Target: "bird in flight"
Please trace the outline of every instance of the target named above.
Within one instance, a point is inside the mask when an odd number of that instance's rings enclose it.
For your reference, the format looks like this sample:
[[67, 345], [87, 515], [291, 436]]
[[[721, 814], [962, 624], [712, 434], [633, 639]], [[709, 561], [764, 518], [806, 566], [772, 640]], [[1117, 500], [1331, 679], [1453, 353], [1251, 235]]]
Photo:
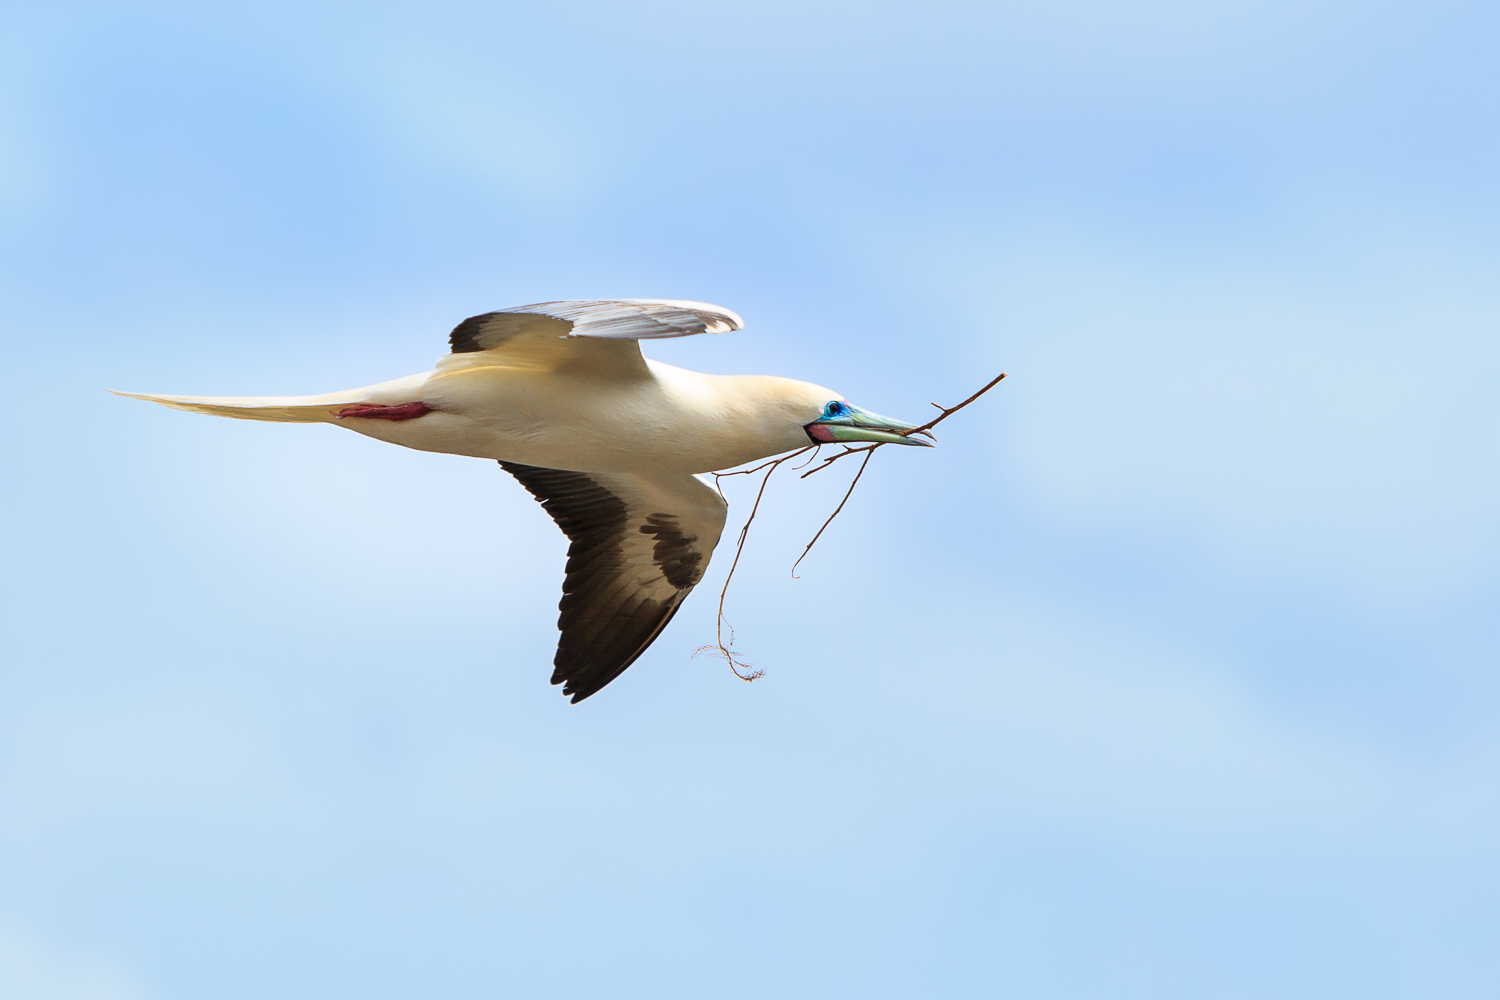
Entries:
[[387, 442], [421, 450], [496, 460], [537, 499], [570, 541], [558, 625], [560, 634], [551, 681], [576, 703], [598, 692], [630, 666], [658, 636], [703, 575], [726, 520], [726, 503], [701, 475], [816, 444], [858, 442], [928, 445], [910, 434], [916, 426], [859, 409], [828, 388], [777, 376], [710, 376], [643, 358], [637, 341], [743, 329], [741, 317], [716, 305], [680, 300], [631, 299], [546, 302], [478, 315], [462, 321], [449, 336], [451, 351], [428, 372], [343, 392], [297, 397], [203, 397], [119, 393], [181, 409], [242, 419], [335, 424]]

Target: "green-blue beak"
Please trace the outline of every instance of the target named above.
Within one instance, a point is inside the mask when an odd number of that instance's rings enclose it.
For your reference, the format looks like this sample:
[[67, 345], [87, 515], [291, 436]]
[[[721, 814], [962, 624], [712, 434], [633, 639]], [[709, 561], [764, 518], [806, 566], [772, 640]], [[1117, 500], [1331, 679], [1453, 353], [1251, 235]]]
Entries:
[[930, 447], [934, 444], [927, 439], [910, 435], [918, 426], [844, 404], [837, 414], [822, 417], [805, 426], [805, 430], [813, 441], [821, 443], [873, 442]]

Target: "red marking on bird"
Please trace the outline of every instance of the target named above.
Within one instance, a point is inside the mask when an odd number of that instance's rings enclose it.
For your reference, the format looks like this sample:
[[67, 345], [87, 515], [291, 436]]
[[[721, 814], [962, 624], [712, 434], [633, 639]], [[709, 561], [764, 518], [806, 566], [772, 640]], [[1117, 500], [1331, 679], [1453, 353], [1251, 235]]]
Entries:
[[395, 406], [377, 406], [363, 404], [344, 408], [335, 415], [340, 419], [349, 418], [377, 419], [395, 421], [403, 421], [417, 418], [433, 411], [424, 403], [419, 401]]

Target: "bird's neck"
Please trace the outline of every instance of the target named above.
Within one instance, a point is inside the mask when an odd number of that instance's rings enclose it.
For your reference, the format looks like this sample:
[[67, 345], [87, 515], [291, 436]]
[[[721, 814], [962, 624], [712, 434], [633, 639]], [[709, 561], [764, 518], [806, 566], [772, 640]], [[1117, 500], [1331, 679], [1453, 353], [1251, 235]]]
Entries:
[[796, 405], [806, 384], [774, 376], [716, 375], [695, 372], [652, 361], [646, 362], [662, 391], [682, 418], [681, 433], [700, 442], [712, 442], [712, 447], [724, 457], [720, 469], [800, 448], [810, 443], [796, 418]]

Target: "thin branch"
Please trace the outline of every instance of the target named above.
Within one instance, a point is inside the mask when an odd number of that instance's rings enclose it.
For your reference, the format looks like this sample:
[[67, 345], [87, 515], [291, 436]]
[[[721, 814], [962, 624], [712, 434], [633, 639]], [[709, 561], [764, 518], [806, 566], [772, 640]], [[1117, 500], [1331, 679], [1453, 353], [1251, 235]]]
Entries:
[[947, 418], [975, 401], [1008, 376], [1003, 372], [966, 399], [952, 407], [944, 407], [940, 404], [934, 403], [930, 404], [942, 411], [940, 415], [929, 422], [910, 431], [902, 432], [903, 436], [926, 432]]
[[[839, 460], [857, 454], [863, 454], [862, 463], [843, 499], [833, 513], [823, 524], [792, 567], [792, 576], [797, 579], [796, 568], [806, 556], [847, 502], [874, 452], [888, 442], [878, 442], [858, 447], [844, 446], [842, 451], [823, 459], [821, 463], [802, 474], [799, 478], [803, 479], [826, 469]], [[945, 407], [935, 402], [931, 404], [939, 410], [940, 414], [928, 423], [900, 433], [904, 436], [923, 434], [932, 438], [931, 429], [941, 422], [978, 399], [1006, 378], [1006, 373], [1001, 373], [972, 395], [954, 406]]]
[[[1006, 373], [1001, 373], [982, 388], [961, 402], [952, 407], [944, 407], [936, 402], [929, 404], [940, 410], [940, 415], [927, 423], [907, 431], [894, 432], [906, 437], [919, 434], [932, 438], [931, 429], [952, 415], [975, 401], [1006, 378]], [[854, 454], [869, 453], [885, 445], [886, 441], [855, 447], [845, 445], [843, 451], [824, 458], [822, 462], [799, 477], [804, 479], [831, 466], [835, 462]]]
[[768, 467], [773, 471], [781, 464], [806, 452], [812, 451], [814, 458], [821, 445], [808, 445], [792, 453], [772, 459], [750, 468], [725, 472], [713, 472], [709, 474], [715, 477], [715, 487], [723, 500], [727, 501], [722, 489], [721, 480], [730, 476], [750, 475]]
[[742, 680], [749, 682], [760, 678], [765, 672], [755, 669], [733, 651], [734, 629], [729, 625], [730, 638], [728, 644], [724, 642], [723, 632], [727, 622], [724, 615], [724, 606], [728, 589], [741, 557], [750, 528], [756, 516], [771, 475], [783, 464], [809, 451], [816, 453], [816, 446], [810, 445], [791, 453], [762, 463], [749, 469], [715, 474], [715, 487], [724, 498], [720, 481], [728, 476], [747, 475], [766, 469], [750, 513], [739, 534], [735, 555], [721, 591], [716, 626], [716, 644], [703, 646], [693, 653], [694, 657], [705, 652], [713, 652], [722, 657], [736, 676]]
[[[748, 468], [722, 473], [714, 472], [715, 486], [723, 500], [722, 479], [733, 476], [751, 475], [766, 469], [750, 513], [739, 534], [735, 555], [720, 594], [716, 627], [716, 644], [699, 647], [693, 657], [709, 652], [722, 657], [736, 676], [747, 682], [763, 677], [764, 672], [754, 668], [733, 650], [734, 630], [725, 618], [724, 609], [728, 590], [744, 549], [749, 530], [757, 514], [770, 478], [781, 465], [810, 451], [810, 457], [794, 470], [804, 469], [819, 458], [821, 445], [809, 445], [795, 451]], [[798, 477], [804, 479], [826, 469], [839, 460], [858, 453], [865, 457], [839, 504], [807, 545], [792, 567], [792, 576], [796, 578], [796, 569], [846, 505], [876, 450], [888, 442], [877, 442], [856, 447], [845, 445], [841, 451], [826, 458]], [[931, 429], [953, 414], [974, 402], [1007, 377], [1003, 372], [973, 394], [951, 408], [937, 403], [931, 404], [942, 412], [926, 424], [898, 433], [905, 437], [920, 433], [932, 439]], [[725, 643], [723, 633], [728, 626], [729, 642]]]
[[751, 475], [765, 468], [777, 466], [808, 451], [816, 451], [819, 445], [810, 444], [802, 448], [785, 455], [765, 461], [758, 465], [745, 469], [735, 470], [727, 472], [717, 472], [711, 473], [717, 480], [734, 476]]
[[844, 496], [834, 511], [823, 524], [798, 558], [791, 569], [791, 574], [794, 579], [800, 579], [796, 574], [796, 569], [828, 527], [843, 509], [860, 479], [872, 456], [874, 449], [870, 448], [865, 451], [865, 456], [855, 476], [851, 482]]
[[792, 470], [796, 471], [804, 468], [817, 458], [823, 444], [819, 443], [813, 447], [812, 452], [806, 462], [799, 466], [794, 466]]
[[804, 479], [827, 468], [836, 461], [852, 454], [867, 453], [872, 452], [885, 442], [881, 442], [857, 447], [843, 446], [844, 450], [826, 458], [817, 466], [800, 476], [799, 479]]

